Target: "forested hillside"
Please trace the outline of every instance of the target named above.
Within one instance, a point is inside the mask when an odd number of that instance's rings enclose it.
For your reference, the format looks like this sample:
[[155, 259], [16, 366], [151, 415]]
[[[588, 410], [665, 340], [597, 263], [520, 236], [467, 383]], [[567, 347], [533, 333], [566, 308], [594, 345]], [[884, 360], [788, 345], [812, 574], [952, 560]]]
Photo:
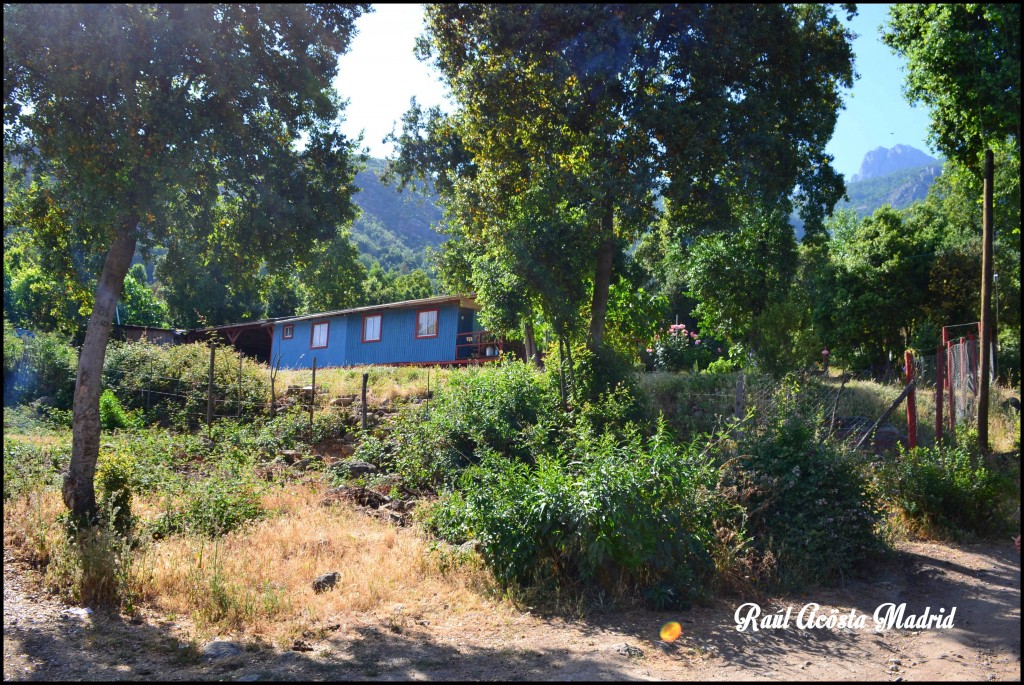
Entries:
[[444, 238], [434, 230], [442, 215], [436, 195], [412, 188], [400, 192], [395, 187], [384, 184], [379, 177], [385, 165], [385, 160], [369, 158], [365, 170], [356, 174], [356, 184], [360, 189], [353, 199], [362, 211], [353, 225], [352, 236], [361, 256], [374, 258], [386, 269], [396, 269], [404, 274], [413, 268], [427, 268], [426, 248], [439, 246]]

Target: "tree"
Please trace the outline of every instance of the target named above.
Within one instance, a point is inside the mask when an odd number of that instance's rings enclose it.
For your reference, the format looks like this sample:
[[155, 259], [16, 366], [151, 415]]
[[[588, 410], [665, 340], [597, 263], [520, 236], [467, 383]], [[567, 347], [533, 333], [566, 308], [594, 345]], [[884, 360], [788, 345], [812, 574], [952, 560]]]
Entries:
[[[850, 37], [828, 7], [813, 5], [492, 5], [452, 4], [427, 7], [428, 32], [420, 42], [421, 57], [434, 60], [461, 108], [449, 116], [413, 107], [405, 118], [397, 171], [410, 177], [415, 170], [430, 178], [446, 207], [445, 220], [454, 239], [444, 249], [455, 251], [486, 306], [504, 302], [516, 305], [503, 320], [521, 317], [537, 302], [561, 331], [579, 328], [571, 311], [589, 310], [589, 345], [603, 343], [609, 292], [621, 251], [645, 231], [657, 214], [656, 196], [670, 199], [672, 226], [689, 234], [732, 226], [734, 211], [757, 204], [790, 207], [793, 192], [812, 233], [844, 190], [824, 151], [840, 108], [839, 89], [852, 84]], [[484, 277], [501, 274], [497, 282], [518, 292], [486, 290]]]
[[969, 167], [975, 175], [981, 175], [981, 152], [1007, 140], [1015, 141], [1019, 159], [1020, 117], [1020, 6], [1016, 4], [895, 4], [890, 7], [889, 27], [881, 39], [907, 62], [906, 97], [913, 103], [922, 102], [931, 110], [930, 140], [946, 157]]
[[[72, 460], [63, 490], [65, 502], [77, 519], [95, 521], [94, 473], [99, 444], [100, 376], [114, 310], [137, 244], [149, 248], [170, 238], [199, 240], [217, 231], [237, 231], [244, 250], [285, 263], [300, 262], [311, 241], [332, 236], [338, 224], [353, 219], [351, 145], [337, 129], [340, 102], [330, 89], [339, 54], [348, 48], [355, 19], [368, 9], [368, 5], [49, 5], [4, 5], [4, 95], [5, 155], [18, 151], [69, 217], [64, 230], [104, 259], [78, 367], [74, 399]], [[223, 226], [210, 223], [211, 211], [222, 195], [238, 203], [241, 220]]]
[[771, 304], [786, 300], [797, 266], [797, 246], [793, 230], [783, 210], [753, 210], [734, 232], [707, 236], [697, 241], [689, 251], [686, 260], [686, 275], [690, 285], [689, 296], [698, 302], [695, 312], [702, 332], [722, 340], [749, 345], [755, 332], [754, 322]]
[[131, 267], [125, 279], [122, 293], [120, 314], [121, 318], [121, 323], [142, 326], [159, 327], [168, 326], [168, 313], [166, 304], [157, 298], [147, 283], [145, 268], [140, 262]]

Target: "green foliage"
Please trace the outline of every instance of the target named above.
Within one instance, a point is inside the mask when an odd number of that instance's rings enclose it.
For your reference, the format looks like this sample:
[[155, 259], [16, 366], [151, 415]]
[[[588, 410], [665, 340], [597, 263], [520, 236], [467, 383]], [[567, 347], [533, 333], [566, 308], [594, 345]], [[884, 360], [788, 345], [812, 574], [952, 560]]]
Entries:
[[743, 214], [736, 232], [712, 235], [699, 240], [688, 250], [686, 272], [690, 286], [689, 295], [698, 302], [695, 312], [702, 330], [722, 340], [748, 343], [751, 337], [754, 320], [765, 311], [770, 303], [786, 298], [797, 267], [797, 245], [787, 215], [780, 207], [773, 210], [757, 210]]
[[253, 481], [242, 477], [239, 473], [228, 470], [216, 472], [197, 482], [191, 487], [187, 495], [187, 502], [180, 516], [180, 524], [185, 530], [213, 537], [224, 535], [264, 516], [265, 512], [260, 502], [260, 492]]
[[[162, 346], [143, 341], [139, 342], [110, 342], [104, 366], [103, 383], [117, 394], [127, 406], [148, 411], [147, 419], [174, 423], [179, 426], [196, 425], [206, 412], [210, 348], [202, 343], [170, 346]], [[267, 370], [243, 355], [241, 381], [239, 385], [239, 353], [220, 346], [214, 354], [214, 394], [217, 415], [233, 416], [241, 410], [241, 416], [252, 416], [270, 401], [269, 377]]]
[[15, 331], [11, 323], [5, 316], [4, 319], [4, 347], [3, 351], [4, 361], [4, 371], [5, 379], [10, 376], [17, 366], [22, 357], [25, 348], [25, 344]]
[[[445, 245], [440, 267], [462, 284], [469, 282], [487, 308], [502, 309], [501, 321], [522, 320], [537, 306], [561, 338], [578, 329], [590, 299], [593, 344], [602, 343], [606, 297], [615, 264], [658, 214], [657, 197], [668, 198], [677, 235], [733, 223], [733, 206], [782, 203], [788, 211], [793, 186], [802, 188], [795, 202], [814, 227], [842, 194], [842, 182], [822, 150], [834, 127], [841, 86], [853, 83], [849, 35], [828, 6], [751, 6], [726, 12], [695, 6], [577, 6], [563, 4], [519, 6], [438, 5], [427, 8], [428, 31], [418, 48], [423, 59], [432, 59], [462, 107], [453, 115], [413, 106], [405, 117], [396, 171], [403, 179], [430, 178], [446, 206], [445, 222], [452, 237]], [[794, 79], [793, 64], [815, 65], [813, 71]], [[769, 25], [774, 39], [767, 45], [759, 35]], [[678, 85], [693, 82], [701, 87], [681, 90]]]
[[104, 391], [100, 397], [99, 407], [101, 427], [109, 431], [120, 428], [135, 428], [140, 427], [142, 422], [137, 413], [126, 411], [114, 393], [109, 388]]
[[120, 323], [126, 325], [135, 325], [155, 327], [164, 327], [168, 325], [169, 317], [168, 309], [165, 303], [159, 300], [147, 283], [145, 268], [142, 264], [134, 264], [125, 278], [120, 305]]
[[24, 358], [9, 384], [5, 382], [5, 396], [13, 403], [26, 403], [46, 397], [48, 404], [59, 409], [66, 409], [71, 407], [73, 399], [78, 355], [76, 350], [62, 334], [55, 333], [40, 333], [28, 336], [24, 340]]
[[702, 339], [696, 331], [688, 331], [685, 324], [674, 324], [669, 326], [666, 333], [656, 336], [653, 349], [653, 360], [654, 368], [659, 371], [696, 371], [707, 368], [712, 362], [722, 357], [722, 347], [713, 339]]
[[116, 533], [123, 537], [129, 536], [135, 526], [135, 518], [132, 512], [132, 487], [135, 481], [135, 461], [131, 451], [125, 451], [108, 453], [98, 460], [96, 478], [99, 497], [99, 510]]
[[[883, 493], [909, 518], [930, 533], [944, 537], [961, 538], [966, 534], [985, 536], [1007, 534], [1011, 528], [1010, 517], [1014, 488], [1011, 478], [980, 465], [980, 458], [961, 447], [919, 447], [901, 454], [900, 458], [881, 467], [879, 475]], [[969, 444], [965, 439], [959, 444]]]
[[446, 495], [435, 509], [430, 524], [437, 534], [455, 541], [474, 537], [482, 543], [484, 557], [502, 585], [575, 589], [595, 586], [620, 597], [658, 588], [657, 608], [679, 607], [701, 595], [715, 568], [708, 550], [714, 539], [714, 521], [726, 507], [713, 490], [716, 472], [709, 460], [693, 446], [677, 446], [660, 430], [648, 441], [632, 430], [618, 439], [609, 432], [598, 436], [585, 434], [549, 454], [537, 455], [535, 467], [488, 452], [479, 463], [462, 474], [456, 490]]
[[523, 442], [523, 433], [538, 423], [540, 417], [548, 412], [553, 399], [542, 383], [542, 379], [526, 365], [518, 362], [502, 362], [451, 375], [447, 385], [441, 388], [428, 405], [413, 405], [402, 410], [387, 436], [382, 439], [364, 439], [356, 456], [401, 474], [406, 485], [412, 488], [435, 488], [456, 478], [460, 470], [475, 461], [478, 452], [489, 451], [513, 461], [528, 460], [532, 457]]
[[874, 529], [881, 519], [877, 501], [867, 481], [851, 458], [816, 439], [809, 421], [785, 406], [778, 413], [787, 418], [744, 440], [739, 446], [739, 455], [727, 464], [721, 485], [746, 512], [746, 530], [765, 567], [772, 568], [772, 580], [784, 587], [801, 587], [847, 577], [864, 561], [881, 548]]
[[46, 447], [5, 436], [3, 442], [4, 463], [3, 480], [4, 501], [19, 496], [34, 489], [55, 485], [58, 481], [60, 469], [67, 463], [67, 451], [50, 447]]
[[906, 94], [911, 103], [923, 102], [929, 109], [931, 117], [930, 140], [944, 155], [980, 172], [980, 155], [984, 149], [1011, 139], [1019, 143], [1020, 111], [1020, 6], [1011, 4], [900, 4], [890, 7], [890, 21], [882, 40], [907, 61]]

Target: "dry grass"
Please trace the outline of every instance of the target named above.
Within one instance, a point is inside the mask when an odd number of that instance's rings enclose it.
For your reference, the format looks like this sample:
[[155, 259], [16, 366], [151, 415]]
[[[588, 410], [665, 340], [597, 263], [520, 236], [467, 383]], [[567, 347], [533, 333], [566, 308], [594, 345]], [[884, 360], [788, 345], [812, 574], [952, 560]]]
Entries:
[[[414, 397], [425, 397], [428, 389], [432, 392], [447, 384], [450, 374], [458, 370], [441, 367], [411, 367], [368, 366], [355, 368], [330, 367], [317, 370], [316, 377], [317, 386], [326, 389], [327, 397], [360, 396], [363, 372], [369, 374], [367, 386], [368, 404], [379, 404], [385, 399], [391, 402], [408, 400]], [[312, 370], [281, 370], [277, 378], [278, 387], [281, 392], [289, 385], [308, 386], [312, 380]]]
[[[472, 558], [457, 560], [430, 550], [430, 544], [413, 528], [397, 528], [355, 511], [350, 505], [318, 506], [325, 486], [305, 483], [267, 492], [262, 503], [275, 515], [215, 541], [193, 536], [177, 536], [139, 546], [126, 568], [112, 569], [110, 575], [122, 578], [136, 606], [154, 615], [188, 617], [198, 639], [232, 631], [283, 645], [345, 615], [370, 614], [398, 630], [405, 621], [484, 610], [495, 611], [496, 586], [482, 565]], [[68, 550], [54, 517], [63, 509], [58, 492], [34, 492], [4, 505], [4, 543], [40, 565], [48, 565], [47, 584], [70, 600], [81, 599], [66, 588], [83, 577], [65, 569]], [[317, 595], [310, 584], [320, 574], [336, 571], [340, 575], [334, 590]], [[137, 508], [138, 513], [159, 511], [159, 504], [142, 500]], [[511, 606], [498, 601], [499, 610]]]

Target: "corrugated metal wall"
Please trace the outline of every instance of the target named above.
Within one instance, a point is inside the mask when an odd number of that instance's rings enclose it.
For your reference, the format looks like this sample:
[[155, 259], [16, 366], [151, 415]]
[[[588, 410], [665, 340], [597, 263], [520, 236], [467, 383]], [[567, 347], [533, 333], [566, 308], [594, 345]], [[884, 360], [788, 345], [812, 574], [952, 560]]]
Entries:
[[[275, 324], [273, 356], [281, 353], [281, 368], [311, 368], [313, 356], [317, 358], [317, 367], [410, 362], [430, 362], [455, 360], [456, 334], [460, 332], [459, 307], [455, 303], [427, 308], [438, 310], [438, 336], [434, 338], [415, 338], [417, 309], [390, 309], [292, 322], [295, 337], [287, 340], [282, 338], [283, 324], [279, 322]], [[382, 316], [380, 341], [363, 343], [361, 338], [364, 314], [378, 314]], [[323, 321], [329, 321], [328, 348], [310, 349], [312, 326]]]

